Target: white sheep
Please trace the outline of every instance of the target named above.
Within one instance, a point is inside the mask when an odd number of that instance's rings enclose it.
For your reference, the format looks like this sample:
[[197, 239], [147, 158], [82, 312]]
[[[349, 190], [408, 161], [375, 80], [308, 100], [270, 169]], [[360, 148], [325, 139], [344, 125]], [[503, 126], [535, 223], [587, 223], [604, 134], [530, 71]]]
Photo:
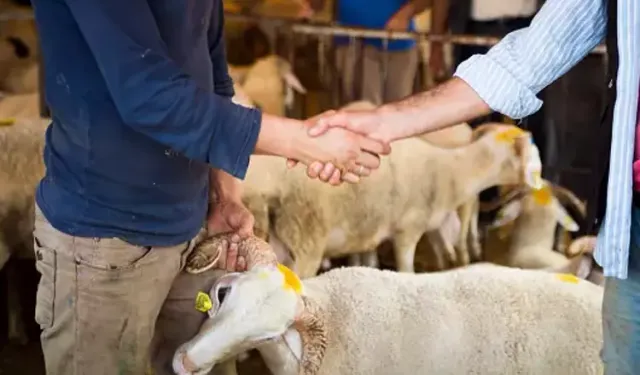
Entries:
[[[569, 193], [574, 199], [568, 199], [569, 203], [580, 204], [579, 200], [569, 192], [554, 185], [545, 180], [541, 189], [529, 189], [516, 199], [509, 202], [499, 211], [498, 216], [491, 226], [498, 229], [498, 236], [502, 235], [507, 244], [506, 248], [498, 241], [490, 241], [485, 248], [484, 260], [490, 262], [512, 267], [540, 269], [577, 274], [585, 279], [591, 270], [591, 265], [588, 258], [581, 258], [582, 253], [572, 254], [572, 258], [554, 250], [554, 240], [557, 224], [561, 225], [567, 231], [574, 232], [578, 230], [579, 226], [571, 217], [556, 196]], [[512, 224], [510, 231], [506, 233], [499, 230], [508, 224]], [[576, 246], [569, 251], [575, 252]], [[580, 212], [583, 207], [576, 207]], [[592, 249], [579, 249], [581, 250], [592, 251]]]
[[12, 94], [4, 92], [5, 93], [0, 93], [0, 119], [12, 118], [33, 119], [40, 117], [40, 104], [39, 97], [40, 99], [39, 92], [22, 94]]
[[[426, 241], [419, 243], [426, 245], [426, 249], [419, 249], [416, 254], [417, 258], [422, 253], [439, 253], [446, 252], [455, 242], [456, 260], [462, 265], [469, 264], [469, 246], [473, 252], [475, 258], [480, 256], [477, 226], [477, 196], [468, 202], [459, 207], [456, 212], [452, 212], [443, 222], [442, 226], [434, 231], [426, 234]], [[420, 138], [438, 147], [454, 148], [469, 144], [472, 140], [473, 131], [467, 123], [462, 123], [444, 129], [424, 134]], [[377, 268], [379, 263], [376, 250], [355, 254], [350, 254], [349, 259], [349, 265], [353, 266], [362, 265]], [[368, 101], [363, 100], [349, 103], [341, 108], [342, 111], [372, 110], [376, 108], [375, 104]]]
[[[16, 119], [12, 125], [0, 126], [0, 182], [0, 239], [0, 270], [4, 267], [11, 256], [33, 258], [33, 247], [32, 238], [34, 214], [34, 195], [37, 184], [44, 175], [45, 169], [43, 159], [44, 133], [51, 120], [35, 118], [33, 119]], [[26, 342], [26, 334], [20, 316], [21, 309], [14, 278], [8, 277], [9, 303], [8, 309], [9, 317], [9, 338], [22, 343]]]
[[[248, 206], [257, 205], [269, 215], [269, 238], [276, 248], [284, 246], [278, 253], [292, 252], [296, 270], [302, 277], [314, 276], [319, 269], [323, 256], [338, 257], [375, 249], [384, 239], [393, 239], [397, 266], [400, 271], [412, 272], [416, 245], [423, 233], [438, 230], [451, 212], [486, 188], [498, 184], [519, 184], [524, 182], [529, 155], [534, 155], [536, 149], [529, 134], [516, 127], [496, 124], [486, 130], [484, 135], [470, 145], [454, 149], [440, 148], [416, 138], [398, 141], [389, 157], [383, 158], [377, 171], [356, 185], [346, 184], [336, 187], [308, 178], [303, 167], [287, 170], [282, 160], [271, 156], [252, 156], [250, 167], [244, 182], [244, 199]], [[446, 256], [455, 257], [454, 249], [448, 248]]]
[[270, 55], [255, 61], [250, 67], [229, 67], [230, 75], [234, 81], [234, 88], [236, 92], [235, 102], [243, 105], [259, 107], [266, 113], [280, 116], [284, 116], [286, 108], [291, 108], [294, 99], [293, 90], [305, 95], [306, 90], [295, 75], [290, 64], [280, 56]]
[[601, 374], [603, 367], [598, 355], [602, 344], [601, 309], [604, 288], [572, 277], [533, 270], [523, 270], [497, 266], [477, 266], [436, 273], [406, 274], [363, 267], [339, 268], [301, 282], [291, 270], [274, 264], [258, 266], [248, 272], [228, 274], [220, 278], [208, 293], [213, 306], [199, 333], [177, 349], [173, 362], [174, 371], [180, 375], [206, 374], [217, 363], [227, 360], [240, 352], [256, 348], [261, 354], [269, 370], [275, 375], [429, 374], [450, 375], [468, 374], [591, 375]]

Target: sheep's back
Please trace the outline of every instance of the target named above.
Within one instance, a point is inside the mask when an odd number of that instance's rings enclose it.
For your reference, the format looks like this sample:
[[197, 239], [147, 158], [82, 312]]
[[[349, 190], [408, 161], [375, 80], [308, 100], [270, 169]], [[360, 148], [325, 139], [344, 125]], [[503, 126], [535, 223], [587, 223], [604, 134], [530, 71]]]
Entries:
[[556, 275], [540, 271], [522, 270], [496, 266], [418, 275], [405, 274], [360, 267], [337, 269], [304, 282], [309, 294], [327, 309], [329, 332], [329, 346], [320, 374], [344, 374], [435, 373], [444, 375], [470, 373], [482, 374], [509, 373], [580, 375], [596, 374], [600, 368], [599, 354], [602, 338], [600, 315], [603, 288], [584, 281], [575, 284], [559, 280]]

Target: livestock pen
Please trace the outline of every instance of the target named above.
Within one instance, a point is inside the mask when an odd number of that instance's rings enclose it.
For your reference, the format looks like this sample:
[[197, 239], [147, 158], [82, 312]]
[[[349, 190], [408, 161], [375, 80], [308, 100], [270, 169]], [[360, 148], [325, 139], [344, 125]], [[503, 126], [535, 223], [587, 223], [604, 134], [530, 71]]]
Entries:
[[[391, 32], [340, 26], [333, 22], [315, 20], [304, 22], [288, 17], [279, 17], [270, 11], [271, 16], [235, 12], [231, 8], [225, 15], [227, 21], [259, 27], [265, 30], [274, 53], [288, 62], [306, 90], [305, 95], [295, 90], [287, 94], [294, 97], [293, 105], [286, 105], [285, 112], [288, 117], [303, 119], [333, 108], [337, 108], [349, 102], [340, 89], [333, 38], [338, 35], [349, 39], [349, 47], [357, 56], [362, 50], [362, 38], [377, 37], [386, 40], [416, 40], [420, 46], [419, 69], [415, 80], [414, 93], [432, 86], [428, 69], [428, 47], [432, 44], [493, 46], [500, 38], [469, 35], [438, 35], [427, 32]], [[588, 179], [596, 157], [590, 151], [598, 135], [597, 130], [606, 82], [598, 77], [585, 77], [585, 72], [606, 68], [606, 55], [603, 46], [598, 46], [588, 58], [545, 91], [546, 104], [542, 123], [533, 128], [526, 118], [517, 125], [532, 132], [536, 140], [545, 138], [539, 143], [545, 180], [567, 187], [581, 199], [589, 201], [595, 191], [597, 183]], [[6, 308], [0, 310], [0, 374], [18, 374], [33, 375], [44, 374], [38, 338], [38, 329], [32, 319], [37, 277], [31, 260], [13, 259], [11, 264], [18, 269], [23, 321], [27, 323], [29, 342], [24, 346], [9, 344], [6, 339]], [[239, 361], [238, 368], [240, 374], [269, 374], [255, 352], [251, 352], [249, 360]], [[44, 72], [46, 67], [40, 64], [38, 72], [40, 79], [38, 87], [40, 116], [50, 117], [44, 96]], [[31, 11], [8, 13], [0, 18], [0, 39], [3, 31], [2, 22], [11, 19], [31, 19]], [[0, 269], [2, 306], [7, 306], [7, 271]], [[257, 58], [237, 57], [238, 64], [233, 59], [244, 51], [229, 54], [229, 63], [235, 65], [251, 65]], [[228, 49], [236, 48], [240, 43], [230, 43]], [[387, 76], [384, 63], [380, 74]], [[569, 97], [579, 97], [567, 105]], [[504, 118], [506, 123], [515, 123], [512, 119]], [[0, 117], [8, 116], [0, 112]]]

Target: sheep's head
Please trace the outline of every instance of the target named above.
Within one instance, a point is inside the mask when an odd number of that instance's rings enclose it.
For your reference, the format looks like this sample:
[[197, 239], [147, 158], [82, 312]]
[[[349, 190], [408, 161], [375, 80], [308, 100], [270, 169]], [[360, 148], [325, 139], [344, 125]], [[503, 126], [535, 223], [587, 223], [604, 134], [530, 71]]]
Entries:
[[[271, 340], [278, 339], [300, 318], [305, 309], [302, 295], [303, 286], [299, 278], [289, 269], [281, 265], [266, 265], [256, 267], [244, 273], [230, 273], [218, 279], [208, 295], [210, 300], [209, 319], [205, 322], [196, 336], [177, 350], [173, 360], [174, 371], [179, 374], [207, 374], [215, 364]], [[200, 294], [200, 298], [208, 299], [206, 295]]]
[[537, 190], [542, 187], [541, 168], [541, 163], [539, 150], [533, 141], [532, 134], [516, 126], [501, 124], [487, 124], [477, 128], [474, 132], [474, 139], [481, 135], [485, 137], [491, 136], [490, 141], [499, 147], [491, 147], [496, 152], [501, 152], [498, 150], [504, 150], [505, 154], [500, 165], [500, 184], [508, 184], [525, 185]]
[[492, 227], [501, 227], [515, 220], [524, 212], [530, 213], [543, 210], [548, 210], [560, 225], [568, 231], [574, 232], [579, 230], [579, 226], [572, 218], [564, 207], [554, 195], [552, 187], [547, 181], [543, 180], [541, 189], [531, 189], [520, 199], [515, 199], [508, 203], [498, 212], [496, 220], [492, 223]]
[[245, 76], [244, 80], [241, 84], [246, 93], [256, 106], [260, 106], [267, 113], [279, 115], [287, 108], [291, 108], [294, 98], [293, 90], [306, 95], [306, 90], [294, 73], [290, 63], [281, 57], [276, 55], [269, 55], [269, 56], [258, 59], [249, 69]]

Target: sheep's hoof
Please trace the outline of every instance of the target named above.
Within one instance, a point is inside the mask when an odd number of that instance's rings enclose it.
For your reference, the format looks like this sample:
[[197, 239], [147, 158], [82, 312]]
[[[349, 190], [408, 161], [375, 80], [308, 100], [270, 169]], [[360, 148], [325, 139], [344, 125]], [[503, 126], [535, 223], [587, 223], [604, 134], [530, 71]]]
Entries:
[[220, 238], [212, 237], [214, 238], [208, 238], [196, 245], [196, 246], [187, 259], [185, 268], [186, 272], [193, 274], [198, 274], [211, 269], [217, 264], [221, 252], [220, 250], [221, 242]]

